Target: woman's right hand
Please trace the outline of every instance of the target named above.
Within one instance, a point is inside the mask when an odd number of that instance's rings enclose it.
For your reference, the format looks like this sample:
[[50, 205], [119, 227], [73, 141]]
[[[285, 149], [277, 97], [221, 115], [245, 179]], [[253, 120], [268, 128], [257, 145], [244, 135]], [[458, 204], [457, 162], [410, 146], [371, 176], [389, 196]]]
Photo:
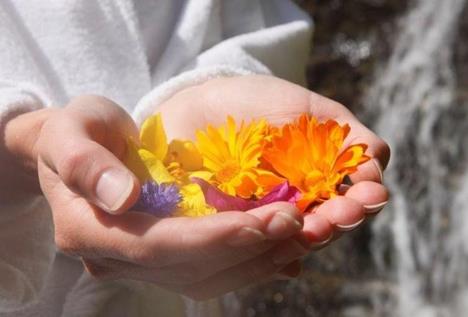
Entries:
[[[223, 294], [232, 290], [264, 280], [281, 271], [285, 275], [294, 276], [300, 273], [298, 259], [307, 253], [307, 245], [300, 234], [302, 227], [302, 217], [293, 205], [286, 203], [276, 203], [246, 212], [225, 212], [201, 218], [171, 218], [159, 219], [143, 213], [126, 212], [138, 198], [140, 185], [137, 179], [122, 163], [127, 137], [138, 133], [136, 126], [127, 113], [110, 100], [95, 96], [84, 96], [73, 99], [65, 108], [25, 114], [12, 119], [5, 134], [7, 147], [19, 161], [29, 162], [28, 166], [37, 165], [41, 188], [51, 207], [55, 229], [55, 240], [59, 249], [67, 254], [81, 257], [89, 272], [96, 277], [105, 279], [128, 278], [152, 282], [162, 287], [196, 299], [204, 299]], [[316, 230], [331, 230], [328, 224]]]

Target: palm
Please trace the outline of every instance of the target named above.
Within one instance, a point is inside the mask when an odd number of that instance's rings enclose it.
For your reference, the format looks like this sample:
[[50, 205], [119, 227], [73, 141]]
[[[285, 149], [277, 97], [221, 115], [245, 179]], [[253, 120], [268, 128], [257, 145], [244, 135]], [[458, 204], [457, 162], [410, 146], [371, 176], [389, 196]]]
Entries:
[[277, 124], [292, 120], [302, 113], [309, 112], [309, 91], [301, 87], [273, 77], [261, 77], [239, 77], [213, 80], [206, 84], [187, 89], [167, 101], [160, 107], [169, 137], [174, 138], [193, 138], [195, 130], [204, 128], [208, 123], [216, 125], [225, 121], [227, 116], [230, 115], [237, 119], [265, 118], [272, 123]]
[[187, 89], [165, 102], [160, 108], [169, 137], [193, 139], [195, 130], [205, 128], [207, 124], [218, 125], [225, 121], [228, 114], [238, 120], [245, 119], [264, 118], [274, 124], [280, 124], [295, 119], [302, 113], [310, 113], [320, 119], [334, 119], [342, 123], [347, 122], [351, 127], [351, 133], [347, 139], [349, 143], [365, 143], [369, 145], [368, 153], [376, 158], [375, 162], [363, 165], [357, 173], [352, 176], [353, 181], [358, 184], [350, 188], [345, 197], [339, 197], [329, 201], [321, 206], [316, 213], [306, 216], [304, 230], [312, 239], [322, 241], [324, 237], [329, 235], [330, 229], [325, 222], [344, 230], [354, 227], [349, 225], [357, 223], [363, 218], [363, 213], [387, 199], [386, 189], [381, 185], [381, 175], [375, 164], [378, 158], [381, 165], [386, 165], [389, 156], [388, 149], [384, 142], [365, 127], [343, 106], [328, 99], [312, 93], [301, 87], [273, 77], [259, 76], [247, 76], [212, 80], [204, 84]]

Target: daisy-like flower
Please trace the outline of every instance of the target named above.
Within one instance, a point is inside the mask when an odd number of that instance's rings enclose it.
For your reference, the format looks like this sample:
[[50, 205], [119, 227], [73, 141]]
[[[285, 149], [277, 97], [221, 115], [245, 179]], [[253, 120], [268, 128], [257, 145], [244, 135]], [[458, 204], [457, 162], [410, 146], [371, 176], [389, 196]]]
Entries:
[[242, 121], [238, 129], [235, 120], [229, 116], [226, 124], [216, 128], [208, 124], [206, 131], [197, 131], [196, 136], [197, 141], [196, 144], [203, 158], [203, 165], [206, 171], [199, 173], [195, 173], [194, 176], [205, 180], [218, 188], [223, 192], [229, 195], [248, 199], [254, 197], [259, 197], [264, 194], [264, 190], [256, 181], [260, 174], [269, 174], [270, 172], [259, 167], [262, 149], [267, 130], [267, 124], [265, 120], [253, 121], [247, 124]]
[[356, 144], [343, 148], [344, 141], [351, 129], [347, 124], [340, 126], [335, 120], [329, 120], [323, 123], [319, 123], [316, 118], [304, 114], [295, 122], [284, 126], [280, 129], [275, 131], [271, 139], [271, 143], [263, 148], [263, 158], [275, 171], [288, 180], [291, 185], [299, 189], [302, 197], [296, 203], [300, 210], [305, 211], [314, 203], [320, 203], [337, 195], [337, 186], [343, 182], [344, 177], [356, 171], [359, 165], [371, 159], [365, 153], [368, 145], [362, 144]]
[[[143, 124], [140, 133], [140, 139], [138, 143], [129, 139], [125, 164], [138, 177], [143, 186], [140, 201], [153, 202], [166, 200], [168, 194], [167, 190], [177, 186], [181, 198], [173, 212], [174, 215], [185, 216], [199, 216], [208, 215], [217, 211], [213, 208], [206, 204], [201, 188], [195, 184], [191, 184], [189, 177], [190, 172], [201, 169], [202, 167], [202, 157], [192, 142], [181, 140], [175, 140], [168, 144], [162, 121], [160, 114], [147, 118]], [[157, 188], [151, 185], [145, 189], [146, 182], [152, 182], [158, 186]]]
[[171, 215], [176, 209], [178, 204], [183, 200], [178, 187], [174, 184], [168, 183], [159, 184], [153, 181], [147, 181], [142, 185], [141, 194], [135, 206], [136, 211], [144, 211], [159, 217], [166, 217]]

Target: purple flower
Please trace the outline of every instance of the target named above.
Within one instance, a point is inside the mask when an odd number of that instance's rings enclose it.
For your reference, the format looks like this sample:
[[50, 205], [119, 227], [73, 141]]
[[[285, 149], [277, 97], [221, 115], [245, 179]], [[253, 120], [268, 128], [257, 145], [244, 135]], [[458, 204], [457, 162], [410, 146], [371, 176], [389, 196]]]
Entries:
[[290, 185], [286, 182], [277, 186], [269, 193], [259, 200], [251, 199], [245, 199], [238, 197], [229, 195], [223, 192], [216, 187], [199, 178], [192, 178], [192, 181], [198, 184], [201, 188], [204, 194], [205, 198], [207, 204], [217, 209], [217, 211], [226, 211], [233, 210], [244, 211], [262, 206], [271, 203], [279, 201], [284, 201], [294, 203], [298, 200], [300, 193], [298, 189]]
[[175, 184], [158, 184], [153, 181], [148, 181], [142, 185], [140, 197], [134, 207], [138, 211], [146, 212], [158, 217], [165, 217], [170, 216], [175, 209], [182, 198], [180, 194], [179, 189]]

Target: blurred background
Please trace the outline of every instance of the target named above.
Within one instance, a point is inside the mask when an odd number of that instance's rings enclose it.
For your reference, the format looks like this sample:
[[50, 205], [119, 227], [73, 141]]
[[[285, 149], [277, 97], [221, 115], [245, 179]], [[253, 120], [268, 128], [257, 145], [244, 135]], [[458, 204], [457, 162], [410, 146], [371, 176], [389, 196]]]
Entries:
[[346, 105], [362, 120], [388, 142], [392, 149], [392, 161], [384, 177], [392, 195], [391, 203], [380, 215], [355, 232], [348, 234], [328, 248], [307, 257], [302, 277], [289, 282], [277, 282], [244, 290], [226, 297], [225, 302], [226, 316], [410, 316], [415, 317], [450, 316], [467, 316], [468, 312], [468, 22], [468, 0], [296, 0], [298, 4], [312, 16], [316, 25], [307, 74], [309, 88]]

